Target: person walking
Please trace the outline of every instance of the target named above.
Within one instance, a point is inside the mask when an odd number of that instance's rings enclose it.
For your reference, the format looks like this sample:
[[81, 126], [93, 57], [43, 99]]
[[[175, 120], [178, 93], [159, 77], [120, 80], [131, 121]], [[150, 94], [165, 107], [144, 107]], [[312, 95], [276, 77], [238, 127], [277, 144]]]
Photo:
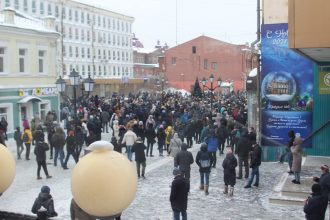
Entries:
[[82, 149], [83, 145], [85, 141], [85, 136], [81, 126], [77, 126], [76, 132], [75, 134], [76, 142], [75, 155], [78, 162]]
[[172, 182], [171, 187], [170, 200], [173, 213], [173, 220], [180, 220], [180, 213], [182, 217], [182, 220], [187, 220], [187, 205], [188, 201], [189, 183], [183, 176], [181, 173], [180, 169], [176, 168], [175, 167], [173, 171], [174, 179]]
[[292, 183], [296, 184], [300, 184], [300, 176], [302, 160], [302, 147], [301, 149], [302, 139], [298, 136], [294, 138], [293, 146], [291, 146], [291, 150], [293, 158], [292, 165], [292, 170], [294, 173], [294, 178], [292, 181]]
[[16, 143], [17, 149], [17, 159], [21, 159], [21, 153], [22, 153], [24, 149], [23, 144], [23, 142], [21, 138], [22, 134], [20, 130], [20, 127], [16, 127], [16, 129], [14, 133], [14, 139]]
[[169, 155], [174, 158], [176, 157], [174, 156], [176, 156], [179, 151], [180, 153], [180, 147], [182, 146], [182, 142], [180, 138], [179, 137], [178, 133], [175, 133], [170, 143], [169, 150]]
[[31, 210], [32, 213], [37, 214], [37, 220], [46, 220], [50, 217], [54, 217], [58, 215], [55, 210], [54, 206], [54, 202], [52, 197], [50, 193], [50, 188], [47, 186], [43, 186], [41, 189], [41, 191], [38, 196], [34, 202], [34, 203]]
[[157, 138], [158, 144], [159, 156], [163, 156], [163, 150], [165, 146], [165, 142], [166, 136], [163, 126], [164, 125], [160, 125], [157, 131]]
[[217, 159], [216, 156], [216, 152], [218, 148], [219, 144], [219, 142], [214, 129], [211, 129], [210, 128], [208, 137], [205, 139], [205, 143], [206, 143], [208, 148], [208, 152], [212, 158], [212, 167], [215, 168], [216, 166]]
[[64, 163], [64, 167], [67, 168], [67, 164], [70, 156], [71, 155], [77, 164], [78, 161], [76, 153], [77, 144], [76, 143], [76, 138], [74, 133], [75, 132], [71, 130], [71, 132], [70, 130], [66, 139], [66, 143], [67, 151], [66, 157]]
[[238, 141], [236, 150], [239, 160], [238, 159], [239, 167], [239, 173], [237, 179], [242, 179], [243, 175], [243, 171], [242, 170], [244, 164], [245, 172], [245, 178], [246, 180], [249, 176], [249, 153], [252, 149], [251, 143], [249, 138], [248, 136], [248, 132], [246, 131], [242, 131], [242, 134]]
[[156, 135], [155, 128], [154, 130], [152, 123], [151, 125], [149, 122], [148, 127], [145, 132], [145, 137], [147, 141], [147, 147], [146, 154], [147, 158], [150, 151], [150, 157], [153, 157], [153, 153], [152, 155], [153, 150], [153, 146], [155, 142]]
[[109, 121], [110, 119], [110, 115], [108, 111], [105, 110], [101, 112], [101, 115], [102, 129], [103, 134], [104, 132], [109, 133], [108, 128]]
[[255, 176], [256, 177], [255, 184], [252, 186], [258, 187], [259, 185], [259, 167], [261, 164], [261, 156], [262, 152], [261, 148], [259, 144], [253, 144], [252, 146], [253, 150], [250, 154], [250, 161], [251, 175], [249, 180], [247, 184], [244, 188], [251, 188], [251, 185]]
[[132, 161], [132, 147], [135, 142], [136, 142], [137, 138], [136, 134], [133, 132], [131, 128], [130, 127], [124, 135], [122, 142], [122, 144], [125, 144], [127, 148], [127, 156], [130, 161]]
[[26, 127], [24, 130], [24, 132], [21, 137], [23, 142], [24, 142], [26, 149], [26, 153], [25, 158], [26, 160], [30, 160], [30, 149], [32, 141], [32, 133], [29, 127]]
[[205, 195], [207, 195], [210, 193], [208, 192], [209, 186], [209, 176], [211, 171], [212, 159], [212, 155], [211, 157], [207, 150], [207, 144], [203, 143], [202, 142], [200, 149], [201, 150], [197, 153], [195, 161], [199, 167], [200, 177], [200, 190], [204, 190], [205, 191]]
[[192, 153], [188, 151], [187, 152], [188, 145], [184, 143], [182, 143], [181, 147], [181, 151], [177, 153], [174, 159], [174, 167], [178, 167], [179, 168], [182, 175], [182, 176], [188, 180], [188, 184], [190, 181], [190, 169], [191, 171], [190, 165], [194, 163], [194, 159]]
[[5, 117], [1, 117], [0, 124], [0, 130], [4, 135], [5, 140], [9, 140], [8, 139], [7, 133], [8, 123]]
[[[144, 144], [141, 137], [138, 137], [132, 148], [132, 152], [135, 152], [135, 157], [137, 172], [138, 178], [140, 178], [142, 176], [143, 179], [145, 179], [146, 158], [145, 153], [146, 146]], [[142, 167], [142, 174], [140, 171], [141, 165]]]
[[55, 134], [52, 136], [52, 140], [51, 141], [53, 145], [55, 150], [54, 159], [54, 166], [57, 166], [57, 159], [59, 158], [61, 165], [63, 169], [69, 169], [65, 166], [64, 161], [64, 150], [63, 150], [65, 143], [65, 135], [63, 129], [60, 127], [56, 127]]
[[39, 180], [43, 178], [40, 175], [40, 171], [42, 166], [47, 179], [52, 178], [52, 176], [50, 176], [47, 169], [46, 158], [46, 151], [50, 150], [49, 149], [49, 145], [48, 144], [44, 142], [44, 134], [42, 131], [39, 130], [35, 131], [35, 137], [36, 145], [34, 149], [34, 153], [36, 156], [37, 166], [38, 164], [37, 173], [37, 179]]
[[233, 196], [234, 190], [234, 186], [236, 183], [236, 172], [235, 168], [237, 167], [237, 160], [233, 153], [231, 148], [227, 148], [227, 153], [225, 159], [224, 159], [222, 164], [224, 175], [224, 183], [225, 185], [223, 194], [228, 194], [229, 196]]

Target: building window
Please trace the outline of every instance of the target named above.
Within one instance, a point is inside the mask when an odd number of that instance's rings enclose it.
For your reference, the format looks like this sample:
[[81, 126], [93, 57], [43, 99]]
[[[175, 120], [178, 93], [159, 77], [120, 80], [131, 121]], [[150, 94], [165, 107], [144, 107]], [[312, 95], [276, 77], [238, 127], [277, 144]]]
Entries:
[[10, 7], [10, 0], [6, 0], [5, 3], [5, 7]]
[[103, 33], [103, 42], [105, 45], [106, 41], [106, 35], [107, 34]]
[[58, 18], [59, 16], [59, 9], [57, 5], [55, 7], [55, 17]]
[[32, 12], [35, 13], [36, 13], [36, 2], [33, 0], [32, 3]]
[[26, 62], [27, 50], [25, 49], [19, 49], [19, 72], [21, 73], [25, 73], [26, 71]]
[[85, 67], [86, 66], [82, 65], [82, 75], [85, 75]]
[[72, 46], [69, 46], [69, 57], [72, 57], [73, 55]]
[[126, 25], [126, 34], [128, 31], [128, 23], [126, 23], [125, 27]]
[[81, 57], [84, 58], [85, 56], [85, 51], [83, 47], [81, 50]]
[[108, 29], [112, 28], [111, 27], [111, 21], [109, 17], [108, 22]]
[[218, 68], [218, 63], [216, 62], [212, 62], [211, 67], [214, 71], [215, 70]]
[[81, 30], [81, 40], [84, 41], [85, 39], [85, 34], [84, 30]]
[[14, 6], [16, 10], [19, 10], [19, 0], [15, 0], [15, 5]]
[[78, 22], [79, 20], [79, 18], [78, 11], [75, 11], [75, 22]]
[[40, 50], [38, 52], [38, 61], [39, 73], [45, 73], [45, 57], [46, 51]]
[[113, 36], [113, 41], [112, 42], [114, 46], [116, 43], [116, 38], [114, 34]]
[[103, 17], [103, 27], [106, 28], [106, 19], [107, 18]]
[[79, 40], [79, 34], [78, 29], [75, 29], [75, 39], [78, 40]]
[[206, 59], [204, 59], [204, 69], [208, 69], [208, 60]]
[[70, 26], [69, 29], [69, 39], [72, 39], [72, 30]]
[[117, 51], [117, 60], [120, 61], [120, 53], [121, 52]]
[[87, 31], [87, 40], [89, 43], [90, 39], [90, 31]]
[[117, 21], [117, 31], [121, 30], [120, 29], [120, 23], [118, 19]]
[[84, 23], [85, 21], [85, 17], [84, 12], [81, 12], [81, 23]]
[[66, 64], [63, 64], [63, 69], [62, 67], [63, 75], [65, 75], [67, 74], [66, 65]]
[[66, 48], [63, 44], [63, 56], [66, 56]]
[[108, 44], [111, 45], [111, 36], [112, 35], [108, 34]]
[[103, 50], [103, 59], [106, 60], [107, 59], [106, 56], [106, 50]]
[[114, 50], [113, 53], [113, 60], [116, 60], [116, 54]]
[[101, 59], [101, 51], [102, 50], [98, 49], [98, 59]]
[[100, 28], [101, 24], [101, 18], [102, 17], [98, 16], [98, 25]]
[[77, 46], [75, 50], [76, 54], [76, 58], [80, 57], [79, 56], [79, 48]]
[[106, 75], [106, 66], [104, 66], [104, 75]]
[[113, 70], [113, 75], [116, 75], [116, 69], [114, 65]]
[[6, 118], [5, 119], [8, 123], [8, 108], [1, 107], [0, 110], [0, 119], [2, 118]]
[[44, 3], [42, 2], [40, 2], [40, 14], [43, 15], [44, 13]]
[[90, 58], [90, 48], [87, 48], [87, 58]]
[[52, 15], [52, 9], [51, 4], [48, 4], [48, 15]]
[[6, 48], [2, 47], [1, 49], [0, 47], [0, 73], [4, 73], [5, 71], [5, 64]]
[[28, 1], [26, 0], [24, 0], [23, 7], [25, 12], [29, 11], [28, 10]]
[[117, 45], [120, 46], [120, 36], [117, 36]]
[[65, 19], [66, 19], [66, 8], [64, 6], [62, 9], [62, 18]]
[[92, 74], [91, 73], [91, 69], [90, 65], [87, 66], [88, 70], [88, 75]]
[[111, 60], [111, 51], [109, 49], [108, 54], [108, 60]]
[[172, 57], [171, 62], [172, 65], [176, 65], [176, 57]]
[[41, 103], [40, 106], [40, 119], [43, 121], [47, 120], [46, 119], [46, 114], [48, 111], [48, 103]]
[[100, 76], [102, 73], [101, 66], [98, 66], [98, 71]]
[[196, 54], [196, 46], [193, 46], [192, 49], [192, 53], [195, 54]]
[[68, 14], [69, 17], [70, 22], [72, 19], [72, 11], [73, 10], [69, 9], [69, 16]]
[[114, 18], [112, 21], [113, 21], [112, 24], [113, 22], [112, 26], [114, 31], [116, 27], [116, 23]]

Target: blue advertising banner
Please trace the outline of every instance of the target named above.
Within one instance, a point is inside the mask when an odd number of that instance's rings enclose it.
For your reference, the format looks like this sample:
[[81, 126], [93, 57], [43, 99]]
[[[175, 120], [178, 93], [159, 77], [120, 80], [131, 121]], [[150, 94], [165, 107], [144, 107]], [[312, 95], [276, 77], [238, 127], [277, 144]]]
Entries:
[[[281, 24], [268, 24], [262, 26], [262, 45], [261, 52], [262, 68], [261, 72], [262, 118], [262, 146], [282, 146], [287, 144], [288, 140], [288, 131], [293, 130], [304, 139], [312, 133], [313, 87], [313, 62], [295, 52], [288, 48], [288, 24], [285, 23]], [[303, 147], [312, 147], [312, 142], [309, 140], [304, 143]]]

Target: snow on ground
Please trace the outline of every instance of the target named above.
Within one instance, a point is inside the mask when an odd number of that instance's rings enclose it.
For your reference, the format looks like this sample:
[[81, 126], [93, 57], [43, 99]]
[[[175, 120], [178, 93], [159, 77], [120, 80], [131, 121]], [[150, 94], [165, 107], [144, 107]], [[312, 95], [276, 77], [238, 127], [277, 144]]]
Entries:
[[[195, 220], [224, 220], [231, 219], [235, 220], [246, 219], [257, 220], [261, 219], [274, 220], [288, 219], [293, 220], [304, 219], [304, 214], [301, 207], [297, 206], [284, 206], [269, 204], [268, 200], [274, 187], [278, 182], [281, 176], [286, 169], [285, 165], [274, 163], [263, 163], [260, 170], [261, 175], [260, 188], [244, 189], [245, 180], [238, 180], [235, 188], [234, 197], [227, 197], [222, 193], [223, 187], [223, 171], [221, 166], [224, 156], [218, 156], [217, 167], [211, 170], [209, 195], [205, 196], [203, 192], [198, 189], [200, 179], [197, 165], [193, 163], [191, 173], [191, 189], [188, 202], [188, 219]], [[49, 185], [55, 202], [55, 208], [59, 215], [56, 219], [66, 220], [70, 218], [70, 203], [72, 196], [70, 186], [71, 171], [74, 166], [74, 162], [71, 157], [68, 164], [69, 170], [63, 170], [60, 166], [54, 167], [51, 160], [47, 161], [49, 173], [54, 177], [46, 180], [42, 169], [41, 172], [43, 180], [36, 180], [36, 173], [37, 166], [33, 152], [31, 149], [31, 161], [21, 160], [17, 160], [17, 167], [15, 180], [8, 190], [0, 197], [0, 204], [1, 210], [27, 214], [31, 214], [30, 210], [34, 201], [43, 185]], [[172, 219], [172, 212], [169, 200], [170, 190], [170, 186], [173, 179], [172, 171], [173, 169], [173, 158], [169, 157], [158, 157], [158, 150], [153, 149], [155, 157], [147, 157], [146, 179], [139, 179], [138, 184], [138, 191], [135, 199], [128, 209], [123, 212], [122, 219], [139, 220], [167, 220]], [[10, 149], [16, 157], [16, 146], [12, 140], [8, 142]], [[192, 151], [195, 156], [200, 146], [195, 144]], [[103, 140], [110, 140], [110, 136], [104, 133]]]

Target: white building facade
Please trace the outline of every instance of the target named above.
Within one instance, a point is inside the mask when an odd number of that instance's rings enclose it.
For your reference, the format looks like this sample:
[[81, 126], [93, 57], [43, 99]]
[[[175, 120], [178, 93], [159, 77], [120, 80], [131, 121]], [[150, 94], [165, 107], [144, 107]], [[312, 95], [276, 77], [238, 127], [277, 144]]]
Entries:
[[7, 7], [11, 7], [34, 17], [41, 18], [52, 16], [56, 18], [55, 23], [56, 30], [64, 36], [57, 41], [57, 74], [67, 77], [73, 68], [84, 78], [90, 74], [93, 79], [121, 79], [125, 77], [132, 78], [133, 76], [132, 24], [135, 18], [75, 1], [69, 0], [1, 0], [0, 11]]

